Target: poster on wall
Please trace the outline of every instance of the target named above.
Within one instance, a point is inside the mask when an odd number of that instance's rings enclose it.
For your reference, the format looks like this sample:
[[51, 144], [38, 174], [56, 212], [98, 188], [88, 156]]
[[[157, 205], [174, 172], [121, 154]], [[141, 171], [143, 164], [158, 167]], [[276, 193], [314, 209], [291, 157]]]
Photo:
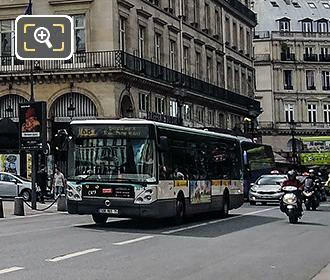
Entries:
[[1, 154], [0, 157], [0, 171], [3, 172], [7, 172], [20, 175], [20, 155], [18, 154]]
[[211, 181], [210, 181], [204, 180], [206, 181], [189, 181], [190, 199], [190, 203], [193, 204], [211, 203]]
[[28, 150], [39, 150], [45, 148], [46, 141], [47, 137], [46, 124], [46, 102], [31, 102], [27, 103], [19, 104], [19, 117], [20, 139], [20, 143], [21, 149]]
[[27, 177], [28, 179], [32, 179], [32, 158], [31, 154], [27, 154], [26, 157], [26, 163], [27, 173]]

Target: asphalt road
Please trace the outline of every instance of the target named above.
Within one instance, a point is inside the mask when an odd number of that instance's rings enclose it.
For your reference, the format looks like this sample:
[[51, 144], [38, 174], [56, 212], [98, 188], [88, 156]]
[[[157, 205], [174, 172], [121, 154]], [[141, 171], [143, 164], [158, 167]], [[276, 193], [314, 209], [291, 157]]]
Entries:
[[13, 218], [0, 220], [0, 279], [29, 279], [67, 279], [84, 280], [105, 279], [144, 280], [149, 279], [230, 280], [260, 280], [304, 280], [310, 279], [330, 262], [330, 204], [328, 201], [317, 212], [306, 212], [300, 224], [290, 225], [285, 215], [279, 211], [278, 206], [245, 206], [232, 212], [229, 218], [223, 220], [211, 215], [196, 217], [180, 227], [171, 225], [168, 221], [154, 222], [139, 222], [126, 219], [111, 219], [105, 227], [96, 227], [88, 216], [73, 216], [61, 213], [17, 219]]

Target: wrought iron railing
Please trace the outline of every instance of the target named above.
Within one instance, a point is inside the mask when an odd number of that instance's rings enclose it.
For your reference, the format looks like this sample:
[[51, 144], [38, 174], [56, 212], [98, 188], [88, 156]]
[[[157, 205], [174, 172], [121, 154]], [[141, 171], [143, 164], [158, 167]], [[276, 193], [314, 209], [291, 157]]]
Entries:
[[[187, 75], [148, 60], [140, 58], [131, 54], [121, 51], [98, 51], [96, 52], [75, 53], [71, 59], [66, 61], [51, 60], [35, 61], [32, 66], [35, 74], [42, 73], [51, 73], [72, 72], [76, 71], [79, 72], [117, 70], [121, 70], [177, 87], [183, 88], [200, 94], [207, 97], [212, 97], [222, 101], [237, 105], [254, 110], [260, 111], [260, 103], [253, 99], [225, 89], [199, 79]], [[14, 57], [0, 57], [0, 75], [25, 74], [29, 74], [31, 68], [29, 61], [22, 61]]]

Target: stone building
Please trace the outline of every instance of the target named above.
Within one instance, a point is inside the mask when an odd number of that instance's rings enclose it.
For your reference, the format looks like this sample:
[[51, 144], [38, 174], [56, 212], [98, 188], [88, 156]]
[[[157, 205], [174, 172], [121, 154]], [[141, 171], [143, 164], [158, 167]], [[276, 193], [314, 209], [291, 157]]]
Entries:
[[291, 149], [291, 143], [292, 133], [298, 136], [323, 135], [329, 135], [330, 131], [330, 28], [329, 23], [330, 1], [269, 0], [265, 1], [257, 0], [253, 4], [253, 10], [258, 14], [258, 24], [255, 29], [254, 42], [256, 78], [256, 97], [262, 103], [263, 113], [259, 116], [259, 121], [263, 142], [271, 144], [275, 151], [288, 153]]
[[[38, 61], [33, 63], [35, 99], [47, 101], [48, 116], [49, 140], [59, 129], [68, 127], [69, 122], [73, 119], [133, 117], [145, 118], [196, 127], [217, 127], [227, 129], [242, 129], [244, 120], [254, 120], [260, 112], [260, 103], [254, 100], [254, 73], [252, 55], [252, 31], [256, 23], [256, 16], [249, 8], [250, 4], [248, 0], [243, 3], [237, 0], [193, 0], [55, 0], [33, 0], [33, 14], [39, 15], [56, 14], [65, 14], [73, 17], [74, 23], [75, 52], [72, 59], [65, 61]], [[2, 0], [0, 4], [0, 118], [10, 118], [17, 123], [17, 104], [30, 99], [30, 63], [17, 60], [14, 55], [14, 21], [16, 17], [23, 14], [27, 7], [27, 0]]]

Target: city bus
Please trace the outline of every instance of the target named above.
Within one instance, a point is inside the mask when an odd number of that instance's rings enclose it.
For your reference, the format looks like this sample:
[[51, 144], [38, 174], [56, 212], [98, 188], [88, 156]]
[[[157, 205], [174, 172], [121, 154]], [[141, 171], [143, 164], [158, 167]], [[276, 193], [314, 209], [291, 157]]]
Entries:
[[241, 147], [243, 155], [243, 163], [244, 197], [248, 199], [248, 196], [251, 184], [255, 182], [257, 178], [258, 178], [262, 175], [269, 174], [275, 167], [275, 161], [273, 151], [271, 146], [263, 144], [255, 143], [250, 140], [241, 137]]
[[68, 213], [73, 214], [89, 214], [97, 224], [104, 224], [109, 217], [148, 218], [158, 218], [173, 217], [177, 223], [181, 223], [186, 215], [211, 211], [217, 211], [224, 216], [228, 215], [229, 210], [240, 207], [244, 203], [243, 192], [243, 164], [240, 143], [237, 137], [213, 132], [144, 120], [124, 119], [120, 120], [96, 120], [74, 121], [70, 123], [73, 136], [70, 142], [68, 155], [69, 173], [67, 195]]

